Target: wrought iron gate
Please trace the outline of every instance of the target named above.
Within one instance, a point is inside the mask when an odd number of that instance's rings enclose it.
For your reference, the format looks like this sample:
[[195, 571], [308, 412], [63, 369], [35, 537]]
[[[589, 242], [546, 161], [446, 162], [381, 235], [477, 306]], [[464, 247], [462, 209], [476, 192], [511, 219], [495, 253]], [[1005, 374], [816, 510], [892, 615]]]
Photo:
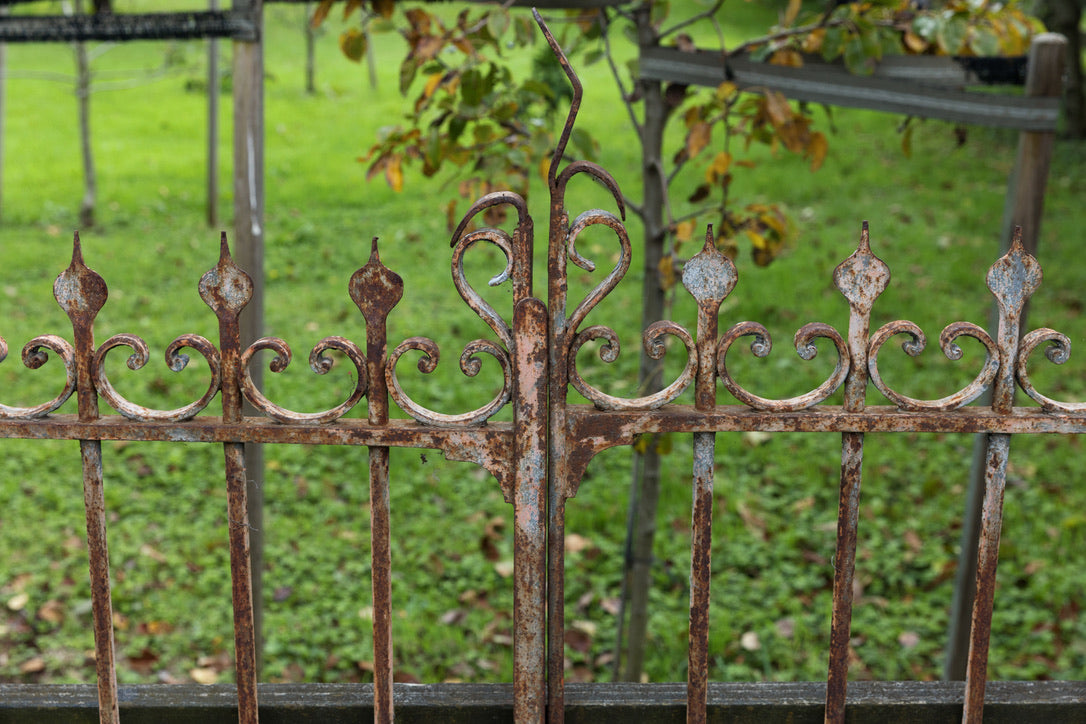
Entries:
[[[845, 333], [823, 323], [806, 324], [795, 333], [794, 346], [802, 359], [815, 357], [815, 340], [824, 340], [836, 350], [836, 366], [829, 378], [806, 395], [770, 400], [747, 390], [728, 372], [727, 353], [736, 342], [749, 337], [755, 356], [770, 354], [770, 334], [757, 322], [740, 322], [720, 333], [717, 312], [738, 281], [734, 264], [716, 249], [711, 228], [702, 249], [683, 268], [682, 283], [698, 304], [695, 332], [670, 321], [658, 321], [644, 332], [645, 350], [661, 359], [669, 336], [685, 359], [681, 373], [661, 391], [639, 398], [614, 397], [590, 384], [577, 370], [577, 352], [589, 342], [599, 343], [605, 361], [618, 355], [617, 334], [605, 325], [585, 325], [597, 304], [616, 287], [629, 268], [632, 254], [617, 183], [602, 167], [584, 161], [560, 165], [581, 100], [580, 83], [562, 58], [576, 95], [549, 171], [548, 284], [544, 300], [533, 289], [534, 224], [524, 199], [511, 192], [492, 193], [476, 202], [452, 237], [452, 280], [466, 304], [492, 329], [495, 338], [472, 341], [461, 353], [460, 367], [469, 377], [479, 371], [481, 354], [497, 360], [505, 378], [493, 400], [468, 414], [447, 415], [417, 404], [398, 382], [397, 365], [407, 352], [420, 352], [422, 372], [432, 371], [440, 354], [436, 342], [416, 336], [389, 347], [385, 321], [403, 295], [403, 281], [381, 263], [375, 239], [369, 261], [350, 278], [349, 293], [366, 322], [364, 345], [339, 336], [324, 338], [309, 355], [310, 367], [319, 374], [331, 368], [327, 352], [342, 353], [357, 370], [357, 383], [345, 402], [321, 413], [298, 413], [277, 405], [252, 383], [248, 365], [262, 349], [274, 352], [273, 371], [286, 367], [292, 351], [282, 339], [264, 338], [243, 349], [237, 318], [251, 297], [251, 278], [232, 261], [224, 234], [218, 263], [199, 281], [199, 295], [219, 319], [218, 343], [190, 333], [177, 338], [166, 350], [167, 364], [177, 372], [189, 362], [182, 350], [194, 350], [209, 366], [208, 390], [196, 402], [174, 410], [147, 409], [118, 394], [105, 372], [105, 357], [116, 347], [130, 348], [129, 367], [137, 370], [148, 361], [148, 346], [138, 336], [120, 333], [96, 345], [93, 321], [108, 297], [105, 280], [85, 265], [77, 236], [71, 263], [55, 281], [54, 296], [72, 321], [73, 341], [49, 334], [33, 338], [22, 351], [24, 364], [39, 368], [54, 353], [67, 370], [64, 387], [53, 400], [33, 407], [0, 406], [0, 437], [80, 440], [89, 549], [100, 720], [113, 723], [119, 719], [101, 442], [108, 440], [222, 443], [226, 462], [239, 720], [256, 723], [258, 711], [243, 443], [349, 445], [369, 448], [376, 721], [393, 720], [389, 498], [391, 446], [438, 449], [450, 460], [473, 461], [492, 473], [515, 512], [514, 715], [517, 722], [563, 721], [564, 541], [565, 511], [591, 458], [607, 448], [632, 444], [640, 433], [692, 433], [694, 451], [687, 721], [706, 721], [711, 614], [709, 591], [715, 438], [718, 431], [840, 432], [842, 455], [825, 720], [844, 722], [852, 594], [864, 437], [869, 432], [968, 432], [988, 435], [987, 483], [963, 720], [981, 721], [1003, 497], [1011, 436], [1020, 433], [1086, 432], [1086, 403], [1060, 403], [1043, 395], [1031, 383], [1026, 362], [1039, 347], [1056, 364], [1068, 359], [1068, 337], [1047, 328], [1020, 335], [1021, 310], [1042, 279], [1040, 267], [1019, 242], [988, 271], [987, 284], [999, 305], [998, 325], [992, 334], [972, 322], [953, 322], [939, 334], [940, 349], [953, 361], [963, 356], [956, 341], [971, 337], [986, 348], [985, 361], [971, 383], [955, 394], [936, 400], [912, 399], [885, 384], [878, 363], [886, 342], [903, 334], [907, 354], [916, 355], [925, 347], [925, 333], [910, 321], [896, 321], [870, 331], [872, 306], [889, 282], [889, 268], [872, 253], [865, 223], [857, 250], [835, 269], [832, 280], [850, 307]], [[575, 305], [567, 297], [567, 264], [594, 269], [577, 248], [581, 233], [598, 225], [611, 230], [619, 243], [618, 262], [597, 286]], [[511, 318], [494, 309], [471, 285], [464, 274], [464, 254], [485, 243], [503, 252], [508, 266], [492, 283], [512, 286]], [[580, 174], [595, 178], [611, 191], [620, 214], [591, 209], [571, 218], [565, 198], [569, 181]], [[513, 233], [491, 228], [467, 231], [476, 215], [502, 205], [518, 214]], [[1039, 406], [1013, 407], [1016, 384]], [[871, 385], [891, 404], [865, 406]], [[507, 404], [513, 408], [512, 423], [490, 419]], [[54, 414], [74, 394], [78, 414]], [[222, 415], [202, 414], [217, 395], [221, 398]], [[365, 397], [366, 419], [345, 416]], [[844, 405], [823, 404], [843, 385]], [[991, 387], [992, 405], [969, 405]], [[739, 404], [720, 404], [718, 384]], [[571, 387], [592, 404], [570, 404]], [[243, 416], [243, 399], [261, 414]], [[119, 414], [101, 415], [100, 400]], [[393, 419], [392, 404], [410, 419]], [[680, 401], [691, 390], [694, 404]]]

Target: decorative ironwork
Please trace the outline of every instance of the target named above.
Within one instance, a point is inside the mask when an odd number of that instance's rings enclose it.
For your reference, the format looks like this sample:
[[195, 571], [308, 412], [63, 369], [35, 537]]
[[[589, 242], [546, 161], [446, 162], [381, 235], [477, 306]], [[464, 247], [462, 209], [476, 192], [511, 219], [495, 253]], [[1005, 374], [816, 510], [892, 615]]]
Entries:
[[[330, 370], [329, 352], [348, 358], [358, 377], [346, 400], [325, 412], [300, 413], [276, 405], [255, 385], [249, 370], [258, 351], [271, 351], [271, 371], [285, 370], [293, 355], [285, 340], [265, 337], [242, 349], [237, 318], [252, 296], [252, 279], [234, 263], [223, 234], [217, 263], [199, 281], [199, 294], [219, 321], [219, 345], [195, 334], [180, 335], [165, 350], [166, 365], [178, 373], [190, 363], [183, 350], [194, 350], [209, 366], [208, 388], [198, 400], [174, 410], [148, 409], [118, 394], [105, 372], [105, 357], [116, 347], [131, 349], [127, 366], [138, 371], [150, 359], [147, 344], [134, 334], [118, 334], [95, 346], [93, 324], [108, 295], [105, 281], [85, 265], [77, 235], [71, 263], [57, 278], [53, 295], [72, 321], [73, 342], [51, 334], [33, 338], [21, 352], [25, 366], [39, 369], [53, 352], [66, 370], [64, 385], [57, 397], [32, 407], [0, 406], [0, 437], [80, 439], [83, 461], [100, 704], [103, 722], [118, 719], [100, 440], [164, 440], [223, 443], [226, 459], [240, 720], [255, 723], [257, 714], [243, 442], [366, 445], [370, 452], [375, 660], [375, 708], [379, 722], [393, 716], [388, 448], [437, 448], [450, 459], [476, 462], [494, 474], [515, 512], [514, 680], [516, 721], [562, 721], [564, 699], [562, 674], [565, 507], [592, 456], [648, 432], [692, 432], [694, 448], [688, 721], [705, 721], [708, 663], [710, 549], [716, 432], [741, 430], [841, 432], [842, 438], [841, 490], [826, 708], [826, 721], [843, 722], [864, 433], [871, 431], [983, 432], [989, 434], [988, 481], [964, 719], [981, 720], [1003, 493], [1011, 434], [1030, 432], [1086, 432], [1086, 403], [1056, 402], [1037, 391], [1028, 374], [1028, 359], [1039, 347], [1057, 365], [1070, 356], [1069, 337], [1047, 328], [1018, 337], [1022, 310], [1041, 280], [1041, 269], [1016, 237], [1010, 251], [993, 265], [986, 279], [1000, 310], [994, 335], [972, 322], [952, 322], [939, 335], [939, 347], [950, 361], [963, 358], [957, 341], [968, 336], [982, 344], [986, 357], [973, 381], [940, 400], [913, 399], [890, 388], [878, 366], [884, 345], [901, 334], [905, 353], [916, 356], [927, 344], [923, 331], [911, 321], [893, 321], [870, 334], [871, 308], [890, 283], [889, 267], [872, 253], [865, 222], [857, 249], [832, 275], [851, 312], [847, 336], [825, 323], [809, 323], [795, 332], [794, 347], [803, 361], [816, 357], [816, 340], [829, 340], [837, 357], [828, 379], [807, 394], [781, 399], [758, 396], [735, 381], [725, 362], [735, 342], [750, 337], [752, 354], [767, 357], [773, 345], [764, 325], [743, 320], [718, 333], [718, 311], [739, 282], [735, 265], [717, 250], [710, 227], [703, 248], [683, 266], [682, 283], [698, 304], [696, 334], [672, 321], [659, 321], [643, 332], [644, 349], [655, 360], [664, 357], [671, 336], [686, 358], [679, 376], [659, 392], [635, 398], [614, 397], [586, 381], [576, 366], [579, 350], [597, 342], [602, 360], [613, 363], [621, 353], [617, 332], [587, 321], [598, 304], [617, 287], [633, 256], [618, 185], [604, 169], [578, 160], [559, 168], [583, 95], [576, 75], [540, 19], [540, 25], [574, 88], [574, 99], [549, 170], [548, 283], [545, 303], [532, 292], [534, 225], [526, 200], [511, 192], [490, 193], [474, 204], [452, 236], [451, 280], [466, 304], [486, 323], [496, 338], [470, 341], [459, 356], [461, 372], [472, 378], [481, 370], [480, 354], [495, 358], [502, 372], [499, 392], [476, 411], [447, 415], [414, 402], [396, 376], [397, 365], [408, 352], [421, 352], [418, 369], [432, 373], [441, 357], [436, 341], [414, 336], [389, 349], [385, 321], [404, 294], [404, 281], [381, 263], [376, 238], [368, 262], [350, 277], [347, 291], [367, 323], [365, 345], [337, 336], [323, 338], [309, 354], [309, 365], [318, 376]], [[579, 235], [591, 226], [604, 226], [614, 234], [620, 247], [615, 265], [582, 300], [571, 306], [567, 297], [567, 265], [596, 270], [577, 248]], [[484, 243], [501, 250], [506, 264], [489, 283], [512, 285], [512, 308], [503, 315], [470, 285], [464, 271], [465, 254]], [[569, 181], [579, 173], [593, 177], [611, 191], [619, 214], [593, 208], [570, 220], [565, 193]], [[467, 231], [477, 214], [502, 204], [518, 212], [513, 233], [491, 227]], [[1014, 408], [1011, 401], [1016, 383], [1041, 407]], [[888, 399], [890, 406], [866, 407], [868, 381]], [[367, 420], [345, 417], [365, 396]], [[77, 415], [54, 414], [75, 393]], [[513, 407], [512, 423], [491, 419], [506, 404]], [[740, 404], [717, 404], [718, 383]], [[570, 387], [590, 401], [588, 406], [567, 403]], [[986, 389], [994, 391], [991, 406], [971, 406]], [[204, 413], [217, 395], [222, 402], [222, 416]], [[390, 401], [414, 421], [390, 419]], [[250, 401], [260, 414], [244, 418], [241, 399]], [[120, 414], [100, 417], [99, 398]], [[843, 386], [844, 405], [824, 404]], [[693, 386], [693, 404], [678, 401]], [[8, 345], [0, 338], [0, 361]]]

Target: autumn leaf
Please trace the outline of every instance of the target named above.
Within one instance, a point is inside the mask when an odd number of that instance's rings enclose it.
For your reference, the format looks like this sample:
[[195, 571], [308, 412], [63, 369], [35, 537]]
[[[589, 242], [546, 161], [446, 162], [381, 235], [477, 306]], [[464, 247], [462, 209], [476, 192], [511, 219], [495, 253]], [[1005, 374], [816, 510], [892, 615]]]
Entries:
[[767, 90], [765, 94], [765, 109], [769, 118], [771, 123], [776, 127], [781, 127], [791, 122], [792, 118], [792, 110], [786, 97], [781, 93], [771, 90]]
[[733, 156], [727, 152], [723, 151], [717, 153], [712, 162], [705, 172], [705, 179], [708, 184], [714, 185], [729, 172]]
[[813, 172], [820, 169], [828, 152], [828, 142], [826, 136], [820, 132], [815, 132], [810, 136], [805, 155], [806, 158], [810, 159], [810, 170]]
[[783, 23], [786, 27], [792, 25], [795, 21], [800, 11], [802, 4], [802, 0], [789, 0], [789, 2], [783, 18]]
[[330, 11], [334, 3], [334, 0], [322, 0], [314, 11], [311, 21], [311, 27], [316, 28], [320, 26], [326, 18]]
[[695, 226], [693, 221], [687, 220], [677, 224], [675, 233], [677, 241], [682, 242], [689, 241], [693, 236]]
[[207, 685], [215, 684], [218, 680], [218, 673], [214, 668], [208, 667], [197, 667], [192, 669], [188, 672], [193, 681], [200, 684]]
[[64, 605], [60, 600], [52, 599], [42, 605], [38, 610], [36, 615], [38, 619], [54, 624], [58, 624], [62, 622], [65, 616], [65, 609]]
[[671, 255], [665, 255], [660, 259], [659, 266], [659, 283], [662, 290], [668, 290], [674, 287], [677, 281], [677, 278], [674, 267], [674, 261]]
[[734, 100], [738, 93], [738, 87], [734, 82], [727, 81], [722, 83], [716, 88], [715, 95], [718, 102], [725, 103]]
[[43, 672], [45, 670], [46, 666], [44, 659], [39, 655], [28, 660], [20, 665], [20, 672], [24, 674], [39, 673]]
[[904, 34], [904, 43], [909, 52], [916, 54], [922, 54], [928, 47], [928, 42], [910, 30], [907, 30]]
[[392, 17], [395, 5], [395, 0], [371, 0], [371, 4], [374, 11], [383, 18], [387, 20]]
[[826, 36], [826, 28], [818, 28], [807, 35], [802, 42], [802, 51], [805, 53], [816, 54], [821, 52], [823, 47], [823, 42]]
[[353, 12], [361, 8], [363, 4], [362, 0], [347, 0], [344, 7], [343, 16], [344, 20], [348, 19]]
[[367, 36], [358, 28], [351, 27], [341, 33], [339, 40], [339, 46], [343, 54], [350, 60], [360, 63], [365, 54], [367, 45]]
[[798, 68], [803, 67], [803, 58], [798, 52], [792, 49], [783, 49], [775, 52], [769, 59], [770, 64], [781, 66]]
[[385, 177], [388, 184], [393, 190], [398, 192], [402, 191], [403, 185], [403, 173], [401, 163], [401, 156], [395, 155], [390, 157], [385, 168]]
[[687, 157], [691, 158], [695, 157], [711, 142], [712, 128], [709, 123], [701, 122], [696, 122], [688, 131], [686, 142]]

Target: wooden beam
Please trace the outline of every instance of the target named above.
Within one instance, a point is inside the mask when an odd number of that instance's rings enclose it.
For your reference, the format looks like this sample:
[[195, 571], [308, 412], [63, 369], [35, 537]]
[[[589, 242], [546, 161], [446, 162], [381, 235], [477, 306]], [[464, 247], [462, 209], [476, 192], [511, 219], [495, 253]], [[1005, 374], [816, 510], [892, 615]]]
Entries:
[[[685, 721], [685, 683], [641, 684], [634, 683], [570, 684], [566, 686], [565, 721], [569, 724], [678, 724]], [[714, 683], [709, 686], [708, 721], [736, 724], [821, 723], [823, 719], [825, 684], [810, 682], [787, 683], [764, 682], [756, 683]], [[849, 683], [848, 720], [892, 724], [957, 724], [961, 719], [963, 686], [952, 682], [880, 682], [858, 681]], [[513, 720], [513, 692], [511, 684], [396, 684], [395, 692], [398, 723], [509, 722]], [[196, 721], [213, 724], [237, 722], [237, 700], [233, 685], [134, 685], [119, 687], [121, 720], [128, 724], [181, 724]], [[316, 722], [335, 724], [373, 720], [372, 684], [261, 684], [259, 690], [261, 723]], [[986, 693], [985, 724], [1009, 724], [1029, 721], [1062, 724], [1082, 721], [1086, 698], [1086, 682], [990, 682]], [[0, 720], [9, 724], [71, 724], [95, 720], [96, 705], [94, 685], [56, 685], [48, 686], [0, 684]]]
[[220, 37], [251, 41], [257, 38], [257, 29], [250, 19], [237, 11], [207, 11], [142, 14], [113, 13], [97, 15], [50, 16], [7, 16], [0, 21], [0, 42], [27, 42], [118, 41]]
[[707, 51], [683, 52], [674, 48], [642, 47], [639, 69], [643, 77], [664, 81], [715, 87], [728, 80], [748, 90], [768, 89], [780, 92], [792, 99], [829, 105], [861, 108], [976, 125], [1042, 132], [1055, 131], [1059, 115], [1059, 100], [951, 90], [914, 82], [911, 78], [944, 78], [939, 83], [944, 85], [952, 78], [960, 78], [963, 83], [969, 78], [965, 71], [952, 69], [944, 64], [894, 63], [880, 74], [861, 76], [850, 74], [843, 67], [832, 64], [813, 64], [797, 68], [758, 63], [744, 57], [725, 59], [720, 53]]

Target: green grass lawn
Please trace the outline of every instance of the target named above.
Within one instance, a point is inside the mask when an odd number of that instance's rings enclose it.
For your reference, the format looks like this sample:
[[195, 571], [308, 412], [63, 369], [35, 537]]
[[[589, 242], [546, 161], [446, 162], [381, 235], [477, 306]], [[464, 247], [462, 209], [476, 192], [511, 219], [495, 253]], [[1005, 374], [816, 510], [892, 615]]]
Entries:
[[[464, 343], [491, 333], [459, 299], [451, 282], [444, 206], [456, 183], [410, 178], [403, 194], [364, 180], [363, 156], [379, 127], [399, 122], [406, 106], [395, 88], [400, 41], [377, 35], [380, 84], [369, 89], [364, 70], [340, 58], [333, 23], [318, 45], [318, 93], [303, 92], [301, 8], [272, 5], [267, 9], [267, 330], [293, 347], [296, 363], [267, 383], [270, 397], [291, 408], [314, 409], [340, 401], [348, 375], [315, 378], [303, 362], [309, 348], [327, 334], [363, 340], [364, 325], [346, 292], [349, 275], [368, 259], [370, 237], [381, 236], [383, 262], [404, 277], [407, 294], [390, 319], [390, 341], [428, 335], [441, 345], [446, 359], [432, 378], [402, 373], [416, 399], [442, 412], [467, 411], [490, 393], [492, 368], [467, 384], [451, 362]], [[997, 257], [1003, 200], [1017, 140], [1014, 134], [973, 128], [962, 146], [948, 124], [927, 121], [916, 130], [910, 159], [902, 155], [895, 117], [853, 110], [818, 111], [819, 126], [832, 128], [830, 154], [821, 172], [783, 154], [735, 180], [737, 199], [782, 202], [798, 225], [795, 243], [772, 267], [756, 268], [744, 248], [737, 262], [741, 280], [720, 314], [723, 326], [748, 318], [765, 323], [778, 343], [768, 360], [753, 360], [737, 345], [731, 367], [748, 388], [766, 396], [804, 393], [827, 375], [833, 360], [800, 361], [787, 349], [793, 332], [809, 320], [847, 327], [847, 305], [832, 285], [832, 268], [855, 249], [862, 219], [870, 220], [873, 249], [893, 269], [894, 281], [875, 307], [875, 325], [907, 317], [932, 338], [952, 320], [985, 323], [991, 303], [983, 275]], [[218, 231], [204, 225], [205, 97], [202, 90], [205, 45], [194, 43], [117, 45], [94, 61], [98, 71], [154, 68], [173, 53], [173, 71], [159, 80], [93, 95], [93, 134], [99, 173], [99, 225], [81, 233], [86, 260], [110, 285], [110, 301], [97, 319], [98, 340], [121, 331], [142, 335], [155, 355], [145, 370], [126, 372], [119, 352], [110, 371], [123, 395], [161, 407], [185, 403], [203, 393], [199, 370], [172, 374], [160, 362], [161, 349], [182, 332], [216, 336], [215, 320], [196, 294], [197, 280], [218, 258]], [[838, 435], [723, 435], [719, 435], [711, 640], [714, 680], [803, 680], [825, 678], [840, 447]], [[222, 455], [217, 446], [110, 443], [103, 447], [121, 681], [230, 680], [232, 648]], [[394, 643], [398, 670], [408, 679], [491, 681], [511, 678], [511, 512], [489, 474], [429, 452], [393, 450]], [[371, 679], [367, 466], [362, 449], [279, 447], [266, 451], [265, 681], [350, 681]], [[929, 679], [940, 674], [971, 444], [965, 435], [869, 435], [861, 515], [851, 676], [858, 678]], [[72, 86], [30, 75], [72, 72], [71, 52], [64, 46], [9, 46], [0, 256], [0, 332], [13, 351], [0, 370], [4, 404], [33, 404], [56, 394], [57, 369], [26, 370], [16, 357], [23, 344], [38, 333], [72, 334], [51, 294], [52, 279], [67, 265], [82, 187]], [[59, 682], [94, 679], [80, 471], [74, 443], [0, 441], [0, 681]], [[1086, 670], [1083, 568], [1086, 499], [1077, 437], [1019, 437], [1013, 442], [990, 667], [994, 679], [1082, 678]], [[629, 482], [627, 451], [611, 450], [596, 459], [569, 510], [566, 594], [571, 677], [609, 679]], [[650, 681], [685, 677], [689, 554], [689, 442], [677, 436], [665, 463], [647, 668]], [[1084, 342], [1081, 252], [1086, 149], [1061, 142], [1052, 169], [1039, 251], [1047, 277], [1031, 308], [1031, 327], [1050, 326]], [[601, 63], [582, 71], [586, 92], [582, 125], [602, 140], [602, 161], [631, 197], [639, 198], [636, 147]], [[636, 373], [638, 272], [586, 320], [616, 326], [625, 347], [618, 364], [601, 365], [584, 352], [584, 373], [612, 394], [632, 395]], [[883, 373], [908, 395], [937, 397], [958, 389], [976, 370], [977, 350], [960, 363], [947, 362], [933, 345], [919, 360], [886, 360]], [[1049, 394], [1076, 401], [1086, 397], [1081, 357], [1036, 373]], [[230, 210], [230, 110], [223, 95], [221, 209]], [[586, 183], [568, 197], [573, 213], [608, 201]], [[590, 237], [585, 249], [598, 260], [614, 254], [609, 239]], [[484, 280], [501, 269], [494, 255], [471, 267], [472, 278]], [[548, 203], [539, 189], [531, 199], [540, 238]], [[692, 328], [693, 306], [680, 298], [673, 316]], [[571, 288], [586, 289], [596, 278], [578, 271]], [[494, 292], [495, 306], [507, 310], [505, 287]], [[630, 221], [637, 270], [639, 226]]]

